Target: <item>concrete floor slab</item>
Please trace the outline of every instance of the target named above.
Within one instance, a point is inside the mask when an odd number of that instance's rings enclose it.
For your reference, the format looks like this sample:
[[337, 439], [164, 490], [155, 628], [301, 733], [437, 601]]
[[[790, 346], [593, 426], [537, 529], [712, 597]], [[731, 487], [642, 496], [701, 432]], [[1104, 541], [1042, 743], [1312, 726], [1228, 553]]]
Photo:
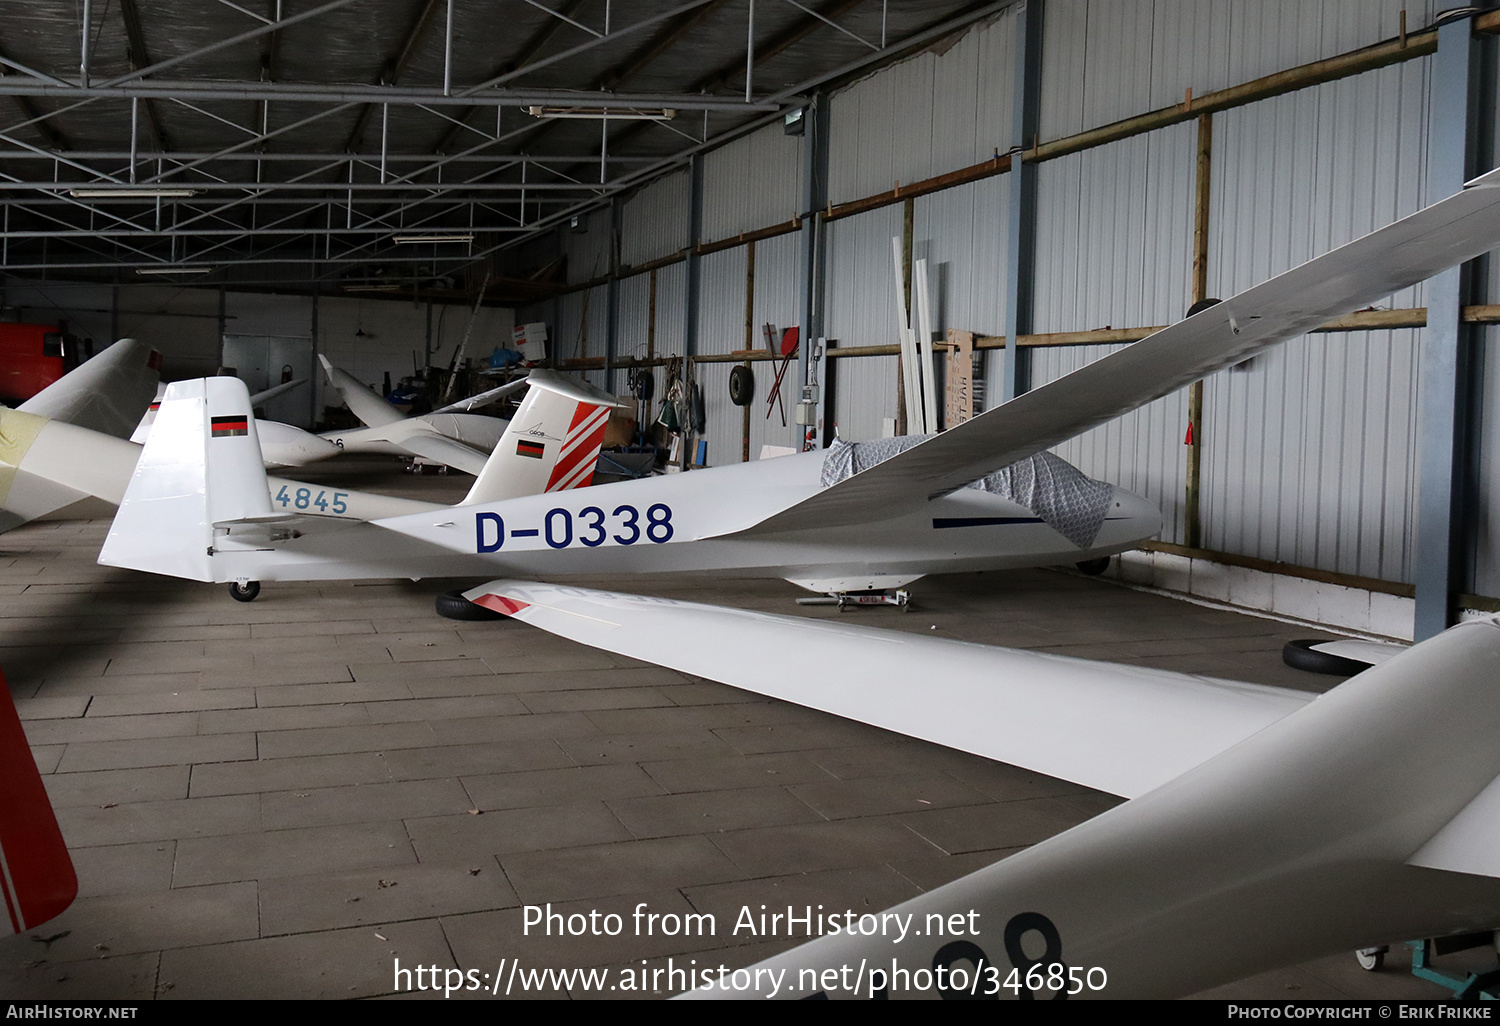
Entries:
[[[0, 664], [27, 714], [35, 752], [75, 852], [84, 898], [35, 934], [0, 940], [0, 994], [100, 998], [393, 995], [395, 962], [494, 973], [503, 957], [535, 967], [665, 968], [667, 959], [744, 965], [792, 942], [716, 932], [715, 937], [529, 937], [519, 933], [523, 903], [628, 914], [642, 901], [658, 913], [712, 912], [720, 921], [746, 906], [806, 904], [873, 910], [952, 880], [1119, 803], [1074, 785], [567, 643], [516, 623], [450, 623], [433, 615], [433, 597], [467, 582], [268, 584], [256, 603], [232, 603], [221, 588], [104, 569], [92, 562], [108, 525], [32, 524], [1, 536]], [[1283, 667], [1279, 647], [1307, 629], [1192, 605], [1068, 574], [1031, 571], [924, 579], [913, 612], [795, 607], [796, 590], [781, 582], [619, 579], [595, 585], [991, 644], [1003, 644], [1322, 691], [1331, 683]], [[1440, 989], [1401, 973], [1398, 948], [1385, 974], [1364, 974], [1343, 954], [1214, 990], [1217, 997], [1439, 996]], [[414, 495], [435, 479], [398, 479]], [[574, 986], [557, 996], [602, 996]], [[47, 636], [87, 642], [38, 644]]]
[[431, 863], [273, 879], [260, 883], [262, 929], [266, 935], [301, 934], [361, 925], [376, 925], [512, 907], [520, 902], [492, 859], [477, 862]]
[[233, 835], [180, 840], [173, 881], [174, 890], [207, 884], [248, 881], [321, 872], [412, 864], [417, 861], [408, 838], [398, 823], [359, 823], [268, 831], [251, 835]]

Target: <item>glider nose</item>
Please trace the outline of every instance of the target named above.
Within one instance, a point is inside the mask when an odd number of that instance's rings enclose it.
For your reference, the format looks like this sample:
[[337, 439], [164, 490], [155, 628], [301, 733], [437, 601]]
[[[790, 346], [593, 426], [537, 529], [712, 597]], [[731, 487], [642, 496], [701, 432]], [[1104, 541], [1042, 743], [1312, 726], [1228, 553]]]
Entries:
[[1119, 537], [1134, 540], [1143, 540], [1157, 535], [1162, 529], [1164, 521], [1162, 513], [1155, 503], [1143, 496], [1116, 486], [1113, 492], [1111, 507], [1107, 515], [1108, 525], [1117, 529]]

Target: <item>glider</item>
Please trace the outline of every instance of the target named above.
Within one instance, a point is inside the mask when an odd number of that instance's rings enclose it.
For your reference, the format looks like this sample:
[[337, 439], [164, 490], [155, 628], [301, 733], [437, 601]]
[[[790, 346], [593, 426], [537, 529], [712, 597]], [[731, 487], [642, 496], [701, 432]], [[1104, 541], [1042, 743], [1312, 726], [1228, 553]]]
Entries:
[[1322, 695], [805, 619], [552, 585], [499, 580], [464, 593], [469, 600], [565, 638], [960, 749], [1126, 797], [1128, 802], [1000, 862], [896, 907], [871, 921], [913, 923], [914, 937], [853, 932], [826, 936], [742, 971], [747, 988], [709, 986], [691, 996], [890, 997], [1177, 997], [1310, 958], [1415, 938], [1493, 930], [1500, 919], [1500, 701], [1500, 618], [1465, 623], [1385, 661]]
[[[1144, 497], [1088, 478], [1044, 450], [1060, 441], [1491, 248], [1500, 240], [1500, 172], [1490, 172], [1453, 196], [1206, 309], [1115, 353], [935, 436], [860, 443], [815, 452], [555, 495], [544, 493], [356, 524], [325, 524], [290, 536], [264, 527], [271, 510], [249, 505], [234, 519], [208, 515], [221, 488], [252, 496], [263, 492], [251, 467], [234, 483], [209, 472], [211, 440], [199, 433], [196, 447], [161, 439], [162, 455], [153, 472], [136, 476], [100, 558], [104, 564], [220, 582], [394, 577], [584, 575], [673, 572], [785, 578], [814, 591], [838, 592], [899, 587], [927, 573], [1086, 562], [1132, 547], [1160, 530], [1160, 512]], [[217, 392], [208, 397], [210, 415], [232, 415], [244, 399]], [[200, 500], [190, 508], [175, 499], [181, 480], [201, 485]], [[167, 557], [161, 534], [195, 555], [185, 561]]]
[[[406, 417], [351, 376], [319, 356], [330, 381], [365, 426], [347, 431], [331, 431], [317, 434], [286, 423], [256, 419], [265, 466], [276, 469], [300, 467], [348, 452], [366, 452], [414, 456], [453, 467], [477, 476], [505, 430], [508, 421], [468, 412], [496, 401], [523, 388], [527, 383], [525, 378], [493, 388], [418, 417]], [[144, 445], [167, 387], [162, 384], [149, 410], [129, 437], [131, 441]], [[250, 402], [252, 409], [306, 382], [300, 378], [251, 395]]]
[[[143, 447], [97, 431], [19, 411], [0, 409], [0, 529], [6, 530], [46, 514], [96, 516], [100, 505], [118, 506], [126, 493], [142, 455]], [[596, 388], [544, 370], [529, 379], [534, 386], [524, 400], [511, 429], [511, 447], [493, 460], [490, 475], [472, 485], [468, 498], [473, 501], [507, 498], [519, 489], [544, 487], [557, 461], [553, 458], [532, 458], [515, 450], [531, 437], [524, 425], [540, 431], [562, 431], [586, 408], [602, 425], [579, 455], [589, 457], [588, 472], [569, 477], [568, 488], [589, 481], [603, 436], [602, 421], [619, 401]], [[339, 490], [278, 477], [264, 478], [267, 504], [289, 515], [332, 520], [367, 520], [448, 508], [435, 504], [356, 491]], [[252, 422], [248, 396], [240, 416], [244, 428], [219, 426], [224, 437], [248, 436]], [[245, 388], [237, 379], [220, 378], [218, 388]], [[238, 598], [254, 597], [242, 587], [234, 592]]]
[[468, 412], [496, 401], [526, 386], [525, 377], [417, 417], [407, 417], [320, 354], [319, 359], [329, 380], [343, 398], [349, 410], [366, 426], [348, 431], [332, 431], [316, 435], [279, 422], [258, 421], [257, 428], [267, 467], [297, 467], [346, 452], [371, 452], [410, 455], [455, 468], [477, 477], [506, 429], [507, 421]]

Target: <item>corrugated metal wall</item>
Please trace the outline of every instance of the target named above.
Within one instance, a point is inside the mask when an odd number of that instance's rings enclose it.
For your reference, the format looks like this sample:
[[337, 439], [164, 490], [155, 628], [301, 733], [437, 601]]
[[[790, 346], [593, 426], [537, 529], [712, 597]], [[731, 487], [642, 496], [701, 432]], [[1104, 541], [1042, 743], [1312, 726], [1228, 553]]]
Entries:
[[704, 158], [704, 203], [702, 223], [702, 241], [710, 242], [733, 237], [740, 233], [788, 221], [795, 217], [801, 209], [802, 191], [803, 137], [787, 136], [779, 125], [772, 125], [711, 152]]
[[[1204, 522], [1208, 547], [1325, 570], [1410, 582], [1416, 474], [1415, 383], [1417, 333], [1411, 330], [1310, 336], [1258, 358], [1242, 369], [1217, 375], [1205, 385]], [[1228, 296], [1420, 208], [1425, 203], [1427, 60], [1418, 60], [1225, 112], [1215, 118], [1209, 278], [1211, 295]], [[1420, 285], [1381, 302], [1382, 307], [1422, 306]]]
[[1403, 8], [1411, 31], [1428, 25], [1437, 4], [1412, 0], [1346, 0], [1314, 3], [1293, 0], [1047, 0], [1042, 65], [1041, 133], [1044, 139], [1053, 139], [1183, 101], [1187, 88], [1200, 95], [1302, 64], [1327, 58], [1397, 36]]
[[[1039, 166], [1034, 329], [1044, 333], [1165, 324], [1181, 318], [1191, 301], [1193, 212], [1197, 129], [1190, 123], [1055, 159]], [[1093, 430], [1056, 448], [1058, 453], [1095, 478], [1111, 481], [1151, 498], [1162, 509], [1166, 523], [1161, 538], [1178, 543], [1184, 541], [1186, 469], [1183, 441], [1187, 420], [1185, 393], [1177, 393]], [[1035, 349], [1031, 354], [1033, 388], [1119, 349], [1117, 345]]]
[[634, 266], [679, 252], [687, 245], [690, 225], [688, 216], [691, 188], [689, 175], [685, 172], [676, 172], [649, 184], [624, 200], [621, 218], [622, 228], [620, 260], [625, 266]]
[[567, 257], [567, 279], [570, 284], [593, 280], [611, 272], [610, 247], [610, 214], [608, 210], [595, 210], [582, 217], [583, 232], [561, 228], [562, 247]]
[[897, 182], [908, 183], [983, 161], [1009, 149], [1012, 102], [1014, 15], [1008, 11], [965, 33], [948, 48], [938, 47], [876, 74], [835, 95], [831, 106], [830, 167], [830, 200], [835, 204], [888, 190]]
[[[890, 344], [897, 342], [897, 294], [891, 239], [903, 235], [903, 206], [893, 205], [833, 222], [828, 227], [826, 272], [825, 333], [845, 348]], [[881, 357], [838, 360], [834, 418], [839, 436], [847, 440], [873, 439], [882, 435], [882, 419], [896, 416], [896, 359]]]
[[[1420, 331], [1400, 330], [1310, 336], [1206, 382], [1201, 509], [1207, 548], [1361, 576], [1408, 582], [1415, 515], [1415, 374]], [[1420, 207], [1424, 198], [1430, 60], [1417, 59], [1214, 115], [1208, 241], [1208, 294], [1227, 296]], [[1394, 37], [1404, 8], [1410, 32], [1427, 26], [1437, 5], [1406, 0], [1133, 0], [1048, 0], [1043, 48], [1041, 140], [1055, 139], [1252, 79]], [[1039, 166], [1034, 324], [1040, 333], [1175, 322], [1190, 304], [1197, 124], [1185, 123], [1051, 160]], [[977, 163], [1010, 146], [1014, 19], [1007, 13], [836, 93], [831, 106], [830, 199], [836, 205]], [[996, 176], [913, 200], [914, 252], [930, 260], [936, 328], [1001, 334], [1006, 306], [1007, 176]], [[903, 205], [898, 203], [827, 224], [825, 330], [845, 348], [895, 342], [895, 286], [889, 240], [902, 234]], [[1166, 540], [1184, 542], [1186, 393], [1177, 394], [1072, 441], [1057, 450], [1087, 472], [1152, 496], [1167, 514]], [[786, 221], [800, 198], [801, 142], [772, 127], [705, 157], [704, 241], [714, 241]], [[622, 259], [630, 265], [678, 251], [687, 243], [688, 175], [679, 172], [626, 200]], [[744, 345], [746, 251], [739, 247], [703, 257], [699, 352], [725, 352]], [[895, 357], [838, 360], [835, 423], [845, 438], [876, 437], [896, 407]], [[752, 326], [798, 320], [799, 242], [791, 235], [757, 243]], [[1486, 510], [1499, 504], [1500, 359], [1481, 365], [1478, 487]], [[708, 408], [711, 464], [739, 459], [744, 415], [727, 401], [727, 363], [700, 367]], [[680, 353], [685, 269], [680, 262], [657, 271], [656, 353]], [[649, 282], [640, 274], [621, 287], [621, 353], [643, 352]], [[1500, 527], [1482, 514], [1475, 525], [1475, 591], [1500, 595]], [[1032, 384], [1045, 383], [1118, 347], [1092, 346], [1033, 350]], [[756, 364], [758, 397], [752, 410], [751, 449], [796, 437], [764, 414], [769, 365]], [[589, 240], [568, 238], [574, 280], [588, 277]], [[1387, 301], [1399, 308], [1423, 303], [1418, 287]]]

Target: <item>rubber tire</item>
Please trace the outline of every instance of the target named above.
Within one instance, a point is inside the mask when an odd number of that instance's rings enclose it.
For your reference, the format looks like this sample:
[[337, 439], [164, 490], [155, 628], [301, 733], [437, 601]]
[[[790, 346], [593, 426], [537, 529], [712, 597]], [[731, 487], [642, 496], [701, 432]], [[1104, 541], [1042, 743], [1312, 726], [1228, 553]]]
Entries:
[[260, 581], [250, 581], [243, 584], [236, 582], [228, 584], [229, 595], [238, 602], [251, 602], [259, 595], [261, 588]]
[[490, 621], [508, 619], [504, 614], [476, 604], [464, 598], [460, 591], [438, 595], [435, 600], [435, 608], [437, 613], [445, 618], [462, 621]]
[[1184, 316], [1189, 317], [1203, 310], [1219, 304], [1221, 300], [1214, 298], [1206, 298], [1191, 305]]
[[754, 374], [749, 368], [742, 366], [736, 366], [730, 371], [729, 382], [729, 394], [731, 401], [734, 405], [742, 407], [750, 405], [754, 400], [755, 383]]
[[1082, 573], [1089, 576], [1096, 576], [1102, 574], [1108, 569], [1111, 557], [1105, 556], [1090, 560], [1080, 561], [1075, 564], [1076, 568]]
[[1290, 641], [1284, 646], [1282, 655], [1285, 665], [1304, 671], [1321, 674], [1346, 677], [1352, 676], [1370, 668], [1368, 664], [1348, 658], [1314, 650], [1312, 646], [1325, 643], [1330, 639], [1302, 639]]
[[654, 376], [648, 368], [637, 378], [636, 395], [640, 402], [650, 403], [654, 396]]
[[1377, 950], [1368, 955], [1363, 951], [1356, 951], [1355, 955], [1360, 968], [1369, 972], [1379, 972], [1383, 967], [1385, 951]]

